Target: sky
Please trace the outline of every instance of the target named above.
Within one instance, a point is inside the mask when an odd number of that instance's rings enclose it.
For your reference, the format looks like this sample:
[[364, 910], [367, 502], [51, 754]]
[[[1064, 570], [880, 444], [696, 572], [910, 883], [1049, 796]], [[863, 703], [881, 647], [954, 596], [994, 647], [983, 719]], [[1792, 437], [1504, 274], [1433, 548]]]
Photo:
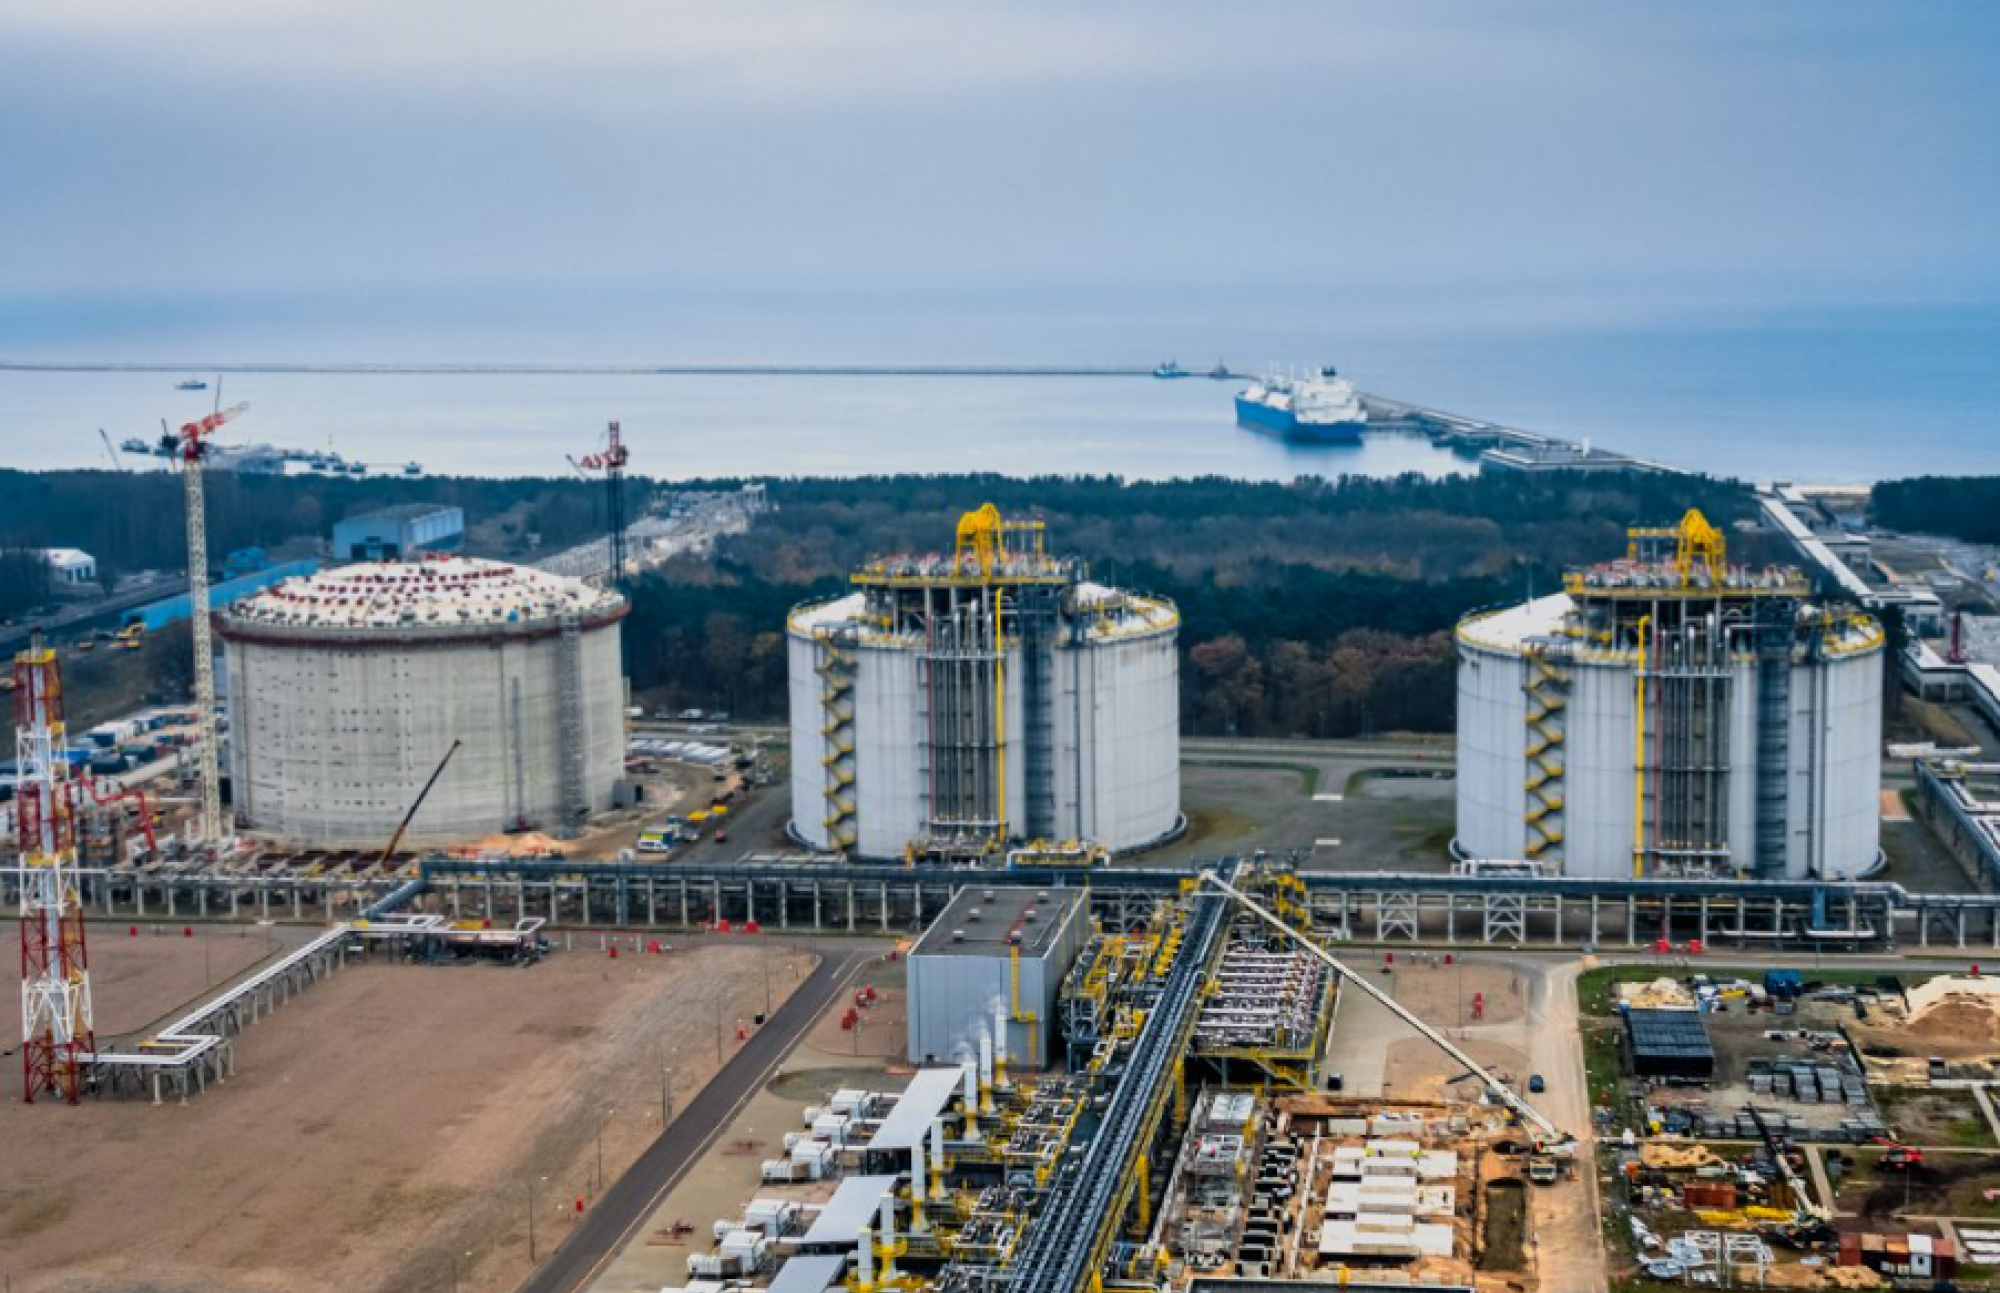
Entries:
[[1509, 319], [1766, 304], [1995, 301], [2000, 283], [2000, 7], [1989, 0], [1676, 0], [1386, 0], [1289, 3], [763, 0], [89, 0], [0, 0], [0, 357], [144, 358], [194, 336], [247, 359], [323, 348], [341, 358], [582, 356], [798, 357], [856, 327], [881, 332], [974, 312], [1022, 327], [1061, 314], [1074, 347], [1148, 314], [1308, 310], [1346, 301], [1422, 317], [1440, 307]]

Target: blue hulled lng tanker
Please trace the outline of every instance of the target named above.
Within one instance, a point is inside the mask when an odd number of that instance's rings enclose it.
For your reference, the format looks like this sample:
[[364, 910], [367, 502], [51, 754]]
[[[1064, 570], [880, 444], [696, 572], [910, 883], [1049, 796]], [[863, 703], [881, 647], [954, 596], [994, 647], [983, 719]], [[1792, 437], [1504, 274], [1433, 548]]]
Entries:
[[1310, 377], [1296, 378], [1272, 374], [1238, 393], [1235, 404], [1239, 424], [1296, 440], [1323, 443], [1357, 443], [1368, 418], [1352, 383], [1340, 377], [1331, 365]]

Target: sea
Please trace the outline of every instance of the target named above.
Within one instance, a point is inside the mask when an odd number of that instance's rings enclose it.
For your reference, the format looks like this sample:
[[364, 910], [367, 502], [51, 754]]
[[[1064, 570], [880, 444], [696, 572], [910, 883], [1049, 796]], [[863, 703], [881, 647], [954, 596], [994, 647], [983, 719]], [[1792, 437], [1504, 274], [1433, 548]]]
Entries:
[[[1724, 476], [1847, 485], [1909, 475], [2000, 473], [2000, 306], [1926, 305], [1762, 310], [1592, 311], [1578, 318], [1488, 309], [1466, 319], [1407, 311], [1378, 327], [1346, 310], [1328, 327], [1303, 314], [1181, 329], [1153, 318], [979, 333], [875, 319], [862, 335], [803, 334], [778, 349], [746, 330], [732, 353], [670, 337], [660, 352], [636, 356], [622, 339], [598, 358], [569, 332], [554, 362], [582, 369], [686, 363], [1146, 367], [1169, 358], [1199, 374], [1220, 362], [1245, 373], [1334, 363], [1365, 392]], [[1476, 464], [1407, 434], [1369, 434], [1358, 447], [1296, 445], [1234, 425], [1232, 400], [1243, 381], [1115, 376], [681, 374], [649, 371], [483, 372], [250, 371], [220, 373], [221, 403], [251, 406], [222, 438], [340, 454], [382, 474], [557, 475], [599, 444], [606, 422], [620, 421], [636, 473], [668, 479], [960, 472], [1273, 479], [1475, 471]], [[116, 445], [208, 411], [217, 399], [215, 364], [273, 362], [255, 342], [206, 336], [199, 356], [152, 341], [150, 352], [106, 355], [70, 340], [58, 353], [0, 354], [0, 362], [160, 362], [155, 370], [0, 368], [0, 467], [110, 467], [100, 430]], [[275, 361], [305, 370], [354, 355], [352, 340], [317, 351], [295, 343]], [[510, 335], [494, 362], [534, 363], [534, 341]], [[489, 357], [462, 343], [438, 360], [477, 365]], [[405, 342], [389, 363], [423, 364], [421, 345]], [[211, 383], [202, 393], [174, 389], [191, 374]]]

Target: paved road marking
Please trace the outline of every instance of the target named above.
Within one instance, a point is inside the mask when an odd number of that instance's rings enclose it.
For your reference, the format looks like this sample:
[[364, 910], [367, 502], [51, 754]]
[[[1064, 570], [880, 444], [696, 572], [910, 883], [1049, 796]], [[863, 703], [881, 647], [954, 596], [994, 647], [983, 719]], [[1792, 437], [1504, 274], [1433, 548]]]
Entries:
[[1321, 802], [1338, 803], [1343, 801], [1344, 797], [1341, 793], [1320, 793], [1313, 796], [1314, 802]]
[[1342, 842], [1337, 838], [1319, 839], [1315, 840], [1315, 848], [1338, 848]]

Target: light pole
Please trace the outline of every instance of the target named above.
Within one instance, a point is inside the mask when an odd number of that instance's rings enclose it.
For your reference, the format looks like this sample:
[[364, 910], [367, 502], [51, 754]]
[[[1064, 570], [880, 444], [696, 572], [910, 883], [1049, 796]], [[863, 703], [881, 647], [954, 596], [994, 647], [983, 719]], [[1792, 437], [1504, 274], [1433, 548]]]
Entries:
[[[525, 1181], [528, 1203], [528, 1249], [531, 1266], [537, 1263], [537, 1253], [535, 1219], [535, 1178], [531, 1176]], [[541, 1176], [541, 1181], [546, 1185], [548, 1176]]]
[[718, 987], [715, 998], [716, 1014], [716, 1056], [718, 1064], [722, 1063], [723, 1055], [723, 998], [722, 989]]
[[663, 1132], [671, 1118], [670, 1105], [671, 1100], [670, 1089], [671, 1068], [663, 1065], [661, 1069], [661, 1125]]

